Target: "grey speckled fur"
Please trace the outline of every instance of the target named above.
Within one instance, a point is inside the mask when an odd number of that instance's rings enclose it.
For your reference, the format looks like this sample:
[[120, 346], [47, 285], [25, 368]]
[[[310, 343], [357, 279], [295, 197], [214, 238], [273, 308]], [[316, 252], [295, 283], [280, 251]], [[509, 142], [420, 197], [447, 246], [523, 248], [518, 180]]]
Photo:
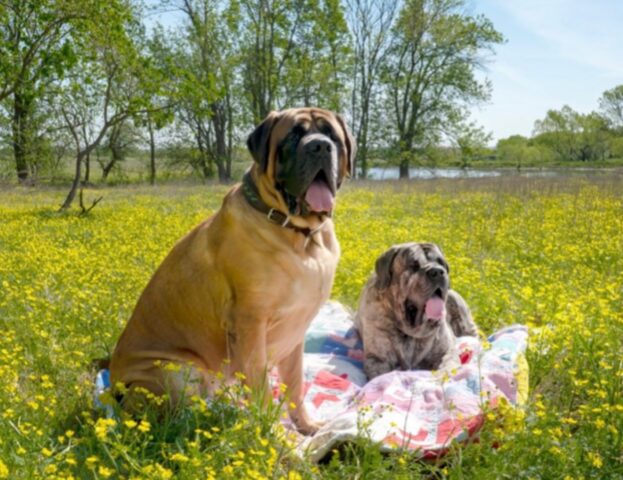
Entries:
[[[393, 246], [377, 259], [374, 272], [364, 288], [355, 320], [355, 324], [362, 336], [364, 348], [364, 370], [369, 379], [393, 370], [438, 369], [453, 345], [456, 336], [478, 336], [477, 329], [465, 300], [456, 292], [449, 288], [449, 268], [439, 248], [435, 244], [419, 243], [407, 243]], [[425, 312], [426, 301], [435, 295], [440, 296], [445, 302], [445, 314], [441, 320], [429, 319]]]

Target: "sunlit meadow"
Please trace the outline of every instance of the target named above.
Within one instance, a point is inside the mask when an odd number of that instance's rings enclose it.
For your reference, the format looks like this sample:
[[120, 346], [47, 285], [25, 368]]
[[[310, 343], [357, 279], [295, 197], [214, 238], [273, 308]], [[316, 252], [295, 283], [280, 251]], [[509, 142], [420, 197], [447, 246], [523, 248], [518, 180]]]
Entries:
[[[381, 455], [375, 445], [364, 440], [336, 451], [324, 464], [313, 465], [290, 454], [291, 441], [250, 403], [248, 408], [236, 408], [223, 399], [206, 408], [202, 401], [168, 418], [106, 418], [92, 406], [94, 360], [109, 354], [142, 288], [177, 238], [219, 207], [225, 186], [119, 187], [86, 192], [86, 198], [103, 195], [105, 199], [86, 216], [54, 213], [65, 192], [54, 190], [4, 189], [0, 195], [0, 478], [204, 478], [208, 479], [273, 478], [465, 478], [604, 479], [623, 478], [623, 192], [621, 180], [555, 180], [506, 178], [495, 180], [442, 180], [370, 184], [351, 182], [340, 195], [335, 221], [342, 252], [332, 296], [353, 308], [376, 257], [391, 244], [411, 240], [438, 242], [450, 263], [453, 286], [466, 298], [482, 331], [488, 333], [503, 325], [522, 323], [531, 327], [528, 361], [530, 366], [530, 399], [525, 411], [504, 420], [490, 414], [478, 442], [454, 447], [445, 458], [424, 464], [405, 454]], [[222, 392], [224, 398], [237, 392]]]

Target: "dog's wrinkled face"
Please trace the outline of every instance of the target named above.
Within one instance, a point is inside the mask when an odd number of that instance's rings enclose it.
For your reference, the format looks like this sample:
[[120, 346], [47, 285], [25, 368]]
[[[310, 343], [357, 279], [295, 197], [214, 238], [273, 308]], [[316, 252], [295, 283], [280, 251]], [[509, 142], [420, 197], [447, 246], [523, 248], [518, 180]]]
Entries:
[[336, 194], [345, 176], [350, 176], [355, 154], [355, 142], [346, 125], [340, 116], [329, 111], [315, 108], [299, 108], [270, 113], [267, 117], [248, 138], [247, 145], [255, 160], [259, 165], [261, 173], [268, 176], [280, 194], [290, 215], [330, 214], [333, 209]]
[[386, 294], [390, 297], [397, 322], [397, 326], [404, 334], [417, 338], [425, 338], [435, 333], [445, 318], [445, 303], [449, 287], [449, 267], [440, 250], [436, 245], [428, 243], [407, 243], [392, 247], [378, 258], [376, 264], [376, 287], [380, 290], [386, 290]]

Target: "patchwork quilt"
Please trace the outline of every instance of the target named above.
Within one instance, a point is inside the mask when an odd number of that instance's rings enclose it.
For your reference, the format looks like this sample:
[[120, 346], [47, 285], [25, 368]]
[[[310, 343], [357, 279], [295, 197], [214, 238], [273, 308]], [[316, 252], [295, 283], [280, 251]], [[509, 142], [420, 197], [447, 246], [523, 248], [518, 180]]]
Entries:
[[393, 371], [367, 382], [363, 370], [363, 349], [357, 332], [352, 326], [352, 315], [339, 303], [327, 303], [313, 321], [306, 338], [305, 370], [307, 391], [305, 401], [312, 418], [326, 423], [314, 436], [302, 439], [300, 446], [316, 460], [321, 458], [337, 444], [364, 435], [377, 442], [382, 450], [408, 449], [426, 458], [443, 455], [453, 441], [465, 441], [475, 434], [483, 424], [485, 409], [496, 409], [502, 398], [511, 406], [519, 406], [527, 400], [528, 372], [524, 354], [527, 344], [528, 332], [525, 326], [516, 325], [499, 330], [485, 342], [473, 337], [457, 338], [455, 366], [444, 371]]
[[[312, 418], [325, 424], [313, 437], [300, 436], [299, 449], [317, 461], [338, 444], [362, 436], [379, 443], [379, 447], [385, 451], [408, 449], [425, 458], [436, 457], [445, 454], [452, 442], [468, 440], [479, 430], [483, 423], [487, 409], [494, 411], [501, 401], [513, 406], [521, 406], [526, 401], [528, 384], [528, 369], [524, 354], [527, 344], [528, 332], [525, 326], [516, 325], [501, 329], [489, 337], [487, 343], [472, 337], [457, 338], [456, 359], [451, 363], [453, 367], [438, 371], [393, 371], [367, 382], [363, 369], [363, 352], [360, 338], [353, 326], [351, 313], [339, 303], [328, 302], [322, 308], [307, 332], [304, 363], [305, 370], [306, 406]], [[96, 381], [96, 397], [108, 387], [108, 371], [99, 371]], [[272, 372], [275, 399], [279, 396], [277, 373]], [[288, 420], [284, 420], [286, 426], [291, 427]]]

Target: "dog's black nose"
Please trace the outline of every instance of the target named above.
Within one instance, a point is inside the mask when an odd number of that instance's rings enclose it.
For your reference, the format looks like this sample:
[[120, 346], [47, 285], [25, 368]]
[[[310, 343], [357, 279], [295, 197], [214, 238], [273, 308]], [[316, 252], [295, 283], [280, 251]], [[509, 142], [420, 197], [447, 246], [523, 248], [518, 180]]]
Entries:
[[319, 137], [321, 138], [315, 138], [307, 143], [304, 148], [306, 154], [315, 154], [330, 153], [332, 150], [332, 145], [331, 141], [326, 138]]
[[442, 278], [445, 274], [445, 270], [443, 268], [439, 267], [433, 267], [427, 270], [427, 275], [431, 280], [436, 279]]

